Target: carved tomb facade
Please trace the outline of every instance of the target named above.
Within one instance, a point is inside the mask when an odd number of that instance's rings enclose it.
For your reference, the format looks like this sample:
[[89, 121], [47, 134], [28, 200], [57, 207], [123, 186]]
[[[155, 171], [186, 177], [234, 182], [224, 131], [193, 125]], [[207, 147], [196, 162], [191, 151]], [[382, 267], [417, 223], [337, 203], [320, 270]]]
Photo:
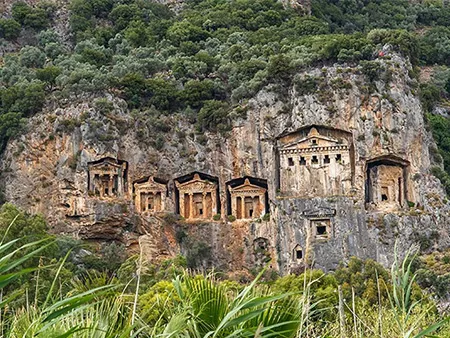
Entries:
[[175, 184], [178, 190], [178, 206], [180, 215], [187, 219], [212, 219], [213, 216], [218, 213], [217, 197], [218, 184], [209, 180], [200, 178], [199, 173], [195, 173], [192, 179], [186, 182], [181, 183], [176, 180]]
[[235, 219], [254, 219], [263, 216], [266, 212], [266, 197], [267, 189], [255, 184], [251, 184], [249, 179], [245, 178], [244, 184], [233, 187], [232, 185], [228, 185], [228, 189], [231, 196], [231, 214], [237, 218]]
[[347, 132], [323, 127], [317, 127], [313, 126], [285, 136], [280, 139], [279, 156], [279, 187], [281, 196], [307, 197], [346, 195], [351, 192], [353, 177], [353, 163], [351, 134]]
[[166, 184], [154, 177], [149, 177], [148, 179], [136, 181], [133, 185], [135, 194], [135, 207], [137, 211], [142, 213], [147, 212], [153, 213], [154, 212], [161, 212], [166, 210], [166, 203], [167, 189]]
[[101, 198], [112, 197], [123, 197], [127, 189], [127, 162], [108, 157], [92, 162], [88, 163], [88, 191]]

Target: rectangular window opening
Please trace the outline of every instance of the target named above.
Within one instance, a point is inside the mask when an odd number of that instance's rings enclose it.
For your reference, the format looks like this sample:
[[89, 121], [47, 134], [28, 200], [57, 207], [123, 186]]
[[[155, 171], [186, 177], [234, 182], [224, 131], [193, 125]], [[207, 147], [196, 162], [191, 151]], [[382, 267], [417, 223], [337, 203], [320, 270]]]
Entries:
[[324, 164], [329, 164], [330, 163], [330, 159], [329, 155], [325, 155], [324, 158]]
[[327, 227], [323, 225], [318, 225], [316, 229], [317, 235], [322, 236], [328, 235], [327, 234]]
[[303, 258], [303, 254], [301, 249], [297, 249], [296, 252], [296, 258], [297, 260], [301, 260]]
[[294, 162], [293, 158], [288, 158], [288, 165], [290, 166], [294, 166]]
[[300, 160], [300, 165], [306, 165], [306, 161], [305, 157], [301, 157]]
[[314, 155], [313, 157], [312, 155], [312, 158], [311, 163], [314, 164], [318, 164], [319, 163], [318, 158], [318, 157]]
[[342, 157], [341, 154], [337, 154], [336, 156], [336, 160], [337, 162], [341, 162], [342, 161]]

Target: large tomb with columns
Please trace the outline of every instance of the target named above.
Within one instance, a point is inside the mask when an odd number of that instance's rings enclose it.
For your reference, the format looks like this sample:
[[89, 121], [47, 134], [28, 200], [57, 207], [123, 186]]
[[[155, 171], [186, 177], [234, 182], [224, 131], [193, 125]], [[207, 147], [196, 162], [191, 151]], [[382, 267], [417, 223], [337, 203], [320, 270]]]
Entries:
[[195, 172], [194, 173], [180, 177], [175, 180], [176, 192], [176, 200], [177, 210], [181, 216], [188, 220], [203, 219], [212, 219], [214, 215], [219, 214], [218, 199], [218, 179], [206, 174]]
[[407, 178], [407, 170], [409, 163], [401, 158], [390, 156], [383, 156], [367, 161], [366, 184], [366, 204], [368, 208], [373, 210], [392, 211], [398, 210], [405, 205], [408, 199]]
[[135, 207], [137, 211], [142, 213], [145, 212], [155, 213], [156, 212], [162, 212], [166, 210], [167, 186], [167, 182], [157, 178], [153, 177], [148, 177], [143, 179], [135, 181], [133, 184]]
[[353, 183], [354, 171], [354, 160], [351, 133], [344, 131], [318, 126], [309, 126], [301, 129], [293, 133], [283, 136], [279, 140], [279, 190], [281, 196], [296, 197], [311, 197], [341, 195], [350, 194]]
[[123, 197], [127, 191], [127, 162], [116, 159], [110, 157], [106, 157], [99, 160], [88, 163], [88, 191], [96, 196], [101, 198], [114, 197]]
[[265, 180], [249, 177], [245, 177], [232, 180], [227, 182], [228, 194], [228, 214], [232, 215], [238, 219], [255, 219], [261, 217], [266, 213], [267, 197], [267, 183]]

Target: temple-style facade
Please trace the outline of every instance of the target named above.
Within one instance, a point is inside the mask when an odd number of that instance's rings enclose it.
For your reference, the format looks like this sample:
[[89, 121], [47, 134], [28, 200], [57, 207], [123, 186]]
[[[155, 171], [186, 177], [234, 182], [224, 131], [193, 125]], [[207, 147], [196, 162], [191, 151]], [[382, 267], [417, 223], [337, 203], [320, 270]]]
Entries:
[[318, 126], [312, 126], [282, 137], [279, 141], [279, 187], [281, 196], [304, 197], [346, 195], [351, 191], [353, 178], [351, 133]]
[[266, 197], [267, 189], [255, 184], [251, 184], [249, 178], [245, 178], [244, 183], [236, 186], [228, 183], [228, 189], [231, 199], [231, 215], [235, 216], [238, 219], [254, 219], [263, 216], [266, 212]]
[[218, 214], [218, 205], [217, 201], [218, 197], [218, 184], [208, 179], [203, 179], [200, 177], [200, 173], [194, 173], [192, 178], [185, 180], [180, 178], [174, 181], [177, 189], [178, 189], [178, 206], [180, 215], [187, 219], [211, 219], [214, 215]]
[[403, 159], [392, 156], [384, 156], [382, 157], [370, 160], [367, 165], [366, 190], [366, 202], [368, 203], [369, 209], [373, 209], [387, 211], [394, 211], [399, 209], [405, 205], [407, 197], [407, 187], [406, 182], [407, 168], [409, 163]]
[[114, 197], [123, 197], [127, 189], [127, 162], [108, 157], [92, 162], [88, 162], [88, 191], [101, 198]]
[[137, 211], [142, 213], [147, 212], [154, 213], [158, 212], [162, 212], [166, 210], [166, 205], [167, 187], [165, 182], [153, 177], [149, 177], [144, 179], [136, 181], [133, 184], [135, 200], [135, 207]]

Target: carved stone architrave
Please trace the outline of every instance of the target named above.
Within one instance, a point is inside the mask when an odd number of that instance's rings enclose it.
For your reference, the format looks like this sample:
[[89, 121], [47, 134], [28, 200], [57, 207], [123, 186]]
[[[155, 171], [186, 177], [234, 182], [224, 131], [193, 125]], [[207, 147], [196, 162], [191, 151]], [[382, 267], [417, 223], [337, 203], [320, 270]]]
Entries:
[[302, 215], [305, 217], [310, 219], [319, 218], [325, 218], [332, 217], [336, 215], [336, 209], [329, 208], [325, 207], [318, 207], [320, 208], [303, 210]]

